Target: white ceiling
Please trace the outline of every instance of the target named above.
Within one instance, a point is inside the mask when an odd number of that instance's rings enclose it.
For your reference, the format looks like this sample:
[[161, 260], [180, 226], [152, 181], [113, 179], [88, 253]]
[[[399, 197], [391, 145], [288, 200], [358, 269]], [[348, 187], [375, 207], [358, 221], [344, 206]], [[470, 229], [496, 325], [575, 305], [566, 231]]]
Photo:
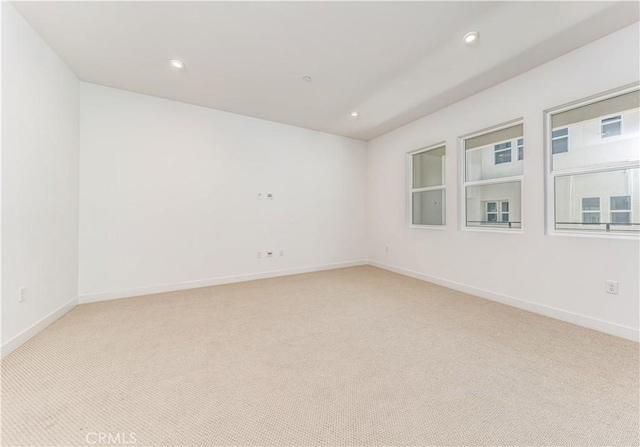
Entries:
[[[13, 2], [18, 10], [73, 70], [81, 80], [312, 129], [368, 140], [638, 21], [638, 2], [287, 2], [90, 2]], [[482, 39], [474, 46], [464, 46], [462, 36], [470, 30], [478, 30]], [[182, 73], [171, 69], [167, 61], [173, 57], [184, 61], [187, 69]], [[348, 114], [357, 109], [361, 115], [354, 119]], [[312, 82], [303, 82], [303, 76], [312, 76]]]

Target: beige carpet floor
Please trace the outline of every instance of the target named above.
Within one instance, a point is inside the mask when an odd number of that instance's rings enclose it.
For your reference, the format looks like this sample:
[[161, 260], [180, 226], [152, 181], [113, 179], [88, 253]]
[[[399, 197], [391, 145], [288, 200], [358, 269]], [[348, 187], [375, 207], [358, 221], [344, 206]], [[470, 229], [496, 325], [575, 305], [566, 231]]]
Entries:
[[638, 344], [367, 266], [366, 266], [83, 305], [79, 306], [9, 356], [2, 363], [2, 445], [273, 446], [358, 446], [409, 445], [416, 446], [545, 445], [588, 446], [639, 445], [639, 357]]

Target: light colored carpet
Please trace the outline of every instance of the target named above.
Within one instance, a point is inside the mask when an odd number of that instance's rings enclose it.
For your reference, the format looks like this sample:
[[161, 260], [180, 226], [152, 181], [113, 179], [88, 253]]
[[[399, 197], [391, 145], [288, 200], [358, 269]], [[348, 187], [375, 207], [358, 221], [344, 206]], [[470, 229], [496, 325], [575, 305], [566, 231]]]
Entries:
[[365, 266], [79, 306], [5, 359], [2, 366], [2, 445], [107, 445], [93, 442], [100, 432], [138, 446], [246, 446], [411, 445], [415, 446], [544, 445], [600, 446], [638, 445], [639, 421], [638, 344], [374, 268]]

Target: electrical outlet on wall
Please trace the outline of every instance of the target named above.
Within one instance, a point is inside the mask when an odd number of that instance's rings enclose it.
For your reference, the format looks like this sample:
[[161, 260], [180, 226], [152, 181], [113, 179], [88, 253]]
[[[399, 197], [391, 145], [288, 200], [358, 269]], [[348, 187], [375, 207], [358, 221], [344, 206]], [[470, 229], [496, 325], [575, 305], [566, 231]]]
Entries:
[[606, 282], [606, 292], [610, 294], [618, 294], [618, 281], [608, 280]]
[[24, 302], [26, 299], [26, 289], [25, 287], [21, 287], [20, 289], [19, 287], [18, 301], [20, 302]]

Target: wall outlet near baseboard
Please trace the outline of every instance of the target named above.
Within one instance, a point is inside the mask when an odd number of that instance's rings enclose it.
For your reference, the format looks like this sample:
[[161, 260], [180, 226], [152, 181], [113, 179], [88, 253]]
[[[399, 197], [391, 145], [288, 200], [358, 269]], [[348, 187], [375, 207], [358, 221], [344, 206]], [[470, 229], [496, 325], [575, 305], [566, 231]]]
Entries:
[[26, 299], [26, 289], [25, 287], [21, 287], [20, 289], [19, 287], [18, 301], [20, 302], [24, 302]]
[[618, 281], [608, 280], [606, 282], [606, 293], [613, 294], [618, 294]]

